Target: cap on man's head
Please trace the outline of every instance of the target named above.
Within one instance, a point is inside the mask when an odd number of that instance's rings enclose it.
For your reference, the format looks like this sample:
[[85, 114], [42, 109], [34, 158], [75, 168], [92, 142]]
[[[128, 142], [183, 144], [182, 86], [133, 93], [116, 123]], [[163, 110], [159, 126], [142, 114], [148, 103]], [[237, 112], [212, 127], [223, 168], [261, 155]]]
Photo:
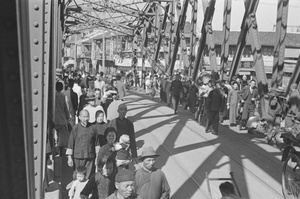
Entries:
[[121, 183], [119, 182], [134, 181], [135, 177], [133, 172], [127, 169], [123, 169], [121, 170], [116, 174], [115, 181], [116, 182]]
[[153, 147], [151, 146], [147, 147], [143, 147], [143, 149], [140, 159], [143, 159], [147, 157], [157, 157], [160, 155], [157, 155]]
[[63, 72], [64, 71], [60, 68], [57, 68], [56, 71], [56, 75], [61, 76], [62, 76]]

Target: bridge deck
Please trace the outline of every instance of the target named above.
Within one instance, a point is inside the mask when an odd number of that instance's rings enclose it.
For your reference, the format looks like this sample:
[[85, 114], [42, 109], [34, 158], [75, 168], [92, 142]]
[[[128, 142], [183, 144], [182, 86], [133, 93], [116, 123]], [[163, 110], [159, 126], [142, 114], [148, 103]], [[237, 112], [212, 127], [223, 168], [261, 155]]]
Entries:
[[[281, 190], [281, 178], [282, 164], [280, 161], [281, 154], [280, 150], [267, 144], [263, 138], [255, 137], [245, 131], [239, 132], [237, 127], [230, 129], [226, 123], [220, 125], [219, 136], [211, 134], [206, 134], [204, 128], [193, 120], [193, 115], [187, 111], [179, 109], [178, 113], [175, 116], [172, 109], [162, 104], [158, 98], [152, 100], [141, 93], [131, 92], [125, 102], [128, 106], [128, 118], [134, 122], [138, 150], [138, 154], [141, 154], [141, 147], [150, 145], [154, 147], [160, 155], [157, 161], [156, 165], [164, 171], [171, 187], [171, 193], [172, 199], [200, 199], [209, 198], [207, 184], [205, 177], [205, 172], [208, 172], [210, 178], [229, 178], [232, 170], [243, 198], [260, 199], [272, 199], [283, 198]], [[223, 181], [210, 181], [213, 199], [221, 198], [218, 186]]]

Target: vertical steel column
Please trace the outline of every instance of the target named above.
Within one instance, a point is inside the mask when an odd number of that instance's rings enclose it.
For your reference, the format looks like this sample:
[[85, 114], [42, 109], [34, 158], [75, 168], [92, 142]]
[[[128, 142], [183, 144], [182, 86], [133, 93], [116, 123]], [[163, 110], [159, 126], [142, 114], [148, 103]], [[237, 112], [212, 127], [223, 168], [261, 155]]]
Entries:
[[231, 7], [232, 1], [230, 0], [225, 0], [224, 3], [223, 22], [223, 33], [224, 37], [223, 42], [221, 54], [221, 79], [223, 79], [224, 72], [225, 68], [228, 69], [227, 64], [229, 53], [229, 43], [230, 29], [231, 11]]
[[[1, 192], [1, 198], [15, 198], [30, 199], [35, 197], [34, 171], [33, 156], [30, 162], [31, 168], [28, 164], [28, 152], [25, 156], [27, 146], [24, 139], [25, 135], [23, 125], [25, 122], [22, 117], [23, 113], [22, 107], [24, 104], [22, 100], [22, 94], [20, 76], [20, 57], [28, 52], [20, 50], [18, 52], [18, 41], [20, 41], [20, 24], [18, 23], [21, 18], [25, 20], [28, 16], [26, 12], [19, 13], [20, 9], [27, 11], [26, 7], [21, 7], [20, 2], [18, 1], [0, 1], [1, 44], [0, 47], [0, 79], [1, 87], [0, 110], [1, 114], [0, 125], [1, 130], [0, 135], [0, 156], [1, 160], [0, 167], [0, 174], [1, 178], [0, 182]], [[27, 171], [32, 171], [30, 174], [26, 176]], [[27, 23], [25, 27], [26, 28], [30, 25]]]
[[248, 30], [247, 19], [251, 13], [255, 13], [254, 8], [256, 1], [257, 0], [246, 0], [245, 3], [245, 11], [244, 16], [242, 21], [241, 30], [238, 40], [237, 46], [237, 50], [233, 58], [233, 61], [231, 66], [230, 71], [229, 79], [233, 79], [232, 78], [236, 73], [238, 69], [242, 53], [246, 44], [246, 38]]
[[[50, 109], [52, 106], [52, 102], [54, 105], [54, 92], [51, 92], [54, 87], [54, 77], [55, 79], [54, 71], [55, 71], [52, 66], [50, 69], [50, 52], [51, 30], [50, 32], [51, 24], [51, 0], [45, 0], [44, 9], [44, 40], [43, 45], [44, 43], [43, 51], [44, 57], [43, 68], [44, 66], [43, 81], [43, 95], [44, 101], [43, 124], [44, 124], [43, 128], [43, 132], [45, 132], [45, 135], [43, 137], [43, 153], [46, 154], [46, 146], [47, 138], [46, 134], [48, 129], [48, 114], [54, 115], [54, 109]], [[42, 168], [46, 168], [46, 162], [42, 161], [43, 166], [42, 167]], [[45, 173], [43, 173], [43, 179], [45, 179]], [[53, 113], [52, 114], [51, 110], [53, 111]], [[42, 171], [45, 172], [45, 169]]]
[[[184, 31], [185, 23], [182, 28], [181, 26], [180, 37], [180, 49], [181, 47], [180, 52], [181, 50], [180, 55], [180, 62], [183, 62], [184, 69], [188, 67], [188, 59], [186, 43], [185, 33]], [[177, 0], [177, 4], [176, 8], [178, 19], [179, 22], [179, 18], [181, 13], [181, 5], [180, 0]], [[181, 68], [180, 69], [181, 71]]]
[[[214, 8], [212, 11], [210, 20], [206, 23], [206, 33], [207, 35], [206, 42], [208, 49], [209, 54], [210, 62], [211, 71], [217, 72], [218, 71], [216, 57], [215, 49], [215, 45], [213, 37], [212, 22], [214, 12]], [[208, 0], [202, 0], [203, 4], [203, 12], [205, 13], [206, 8], [210, 5], [208, 5]], [[215, 4], [215, 0], [214, 2], [210, 2], [211, 5], [211, 3]]]
[[[255, 14], [253, 13], [252, 12], [247, 20], [247, 22], [249, 29], [249, 34], [251, 38], [251, 46], [253, 55], [253, 59], [256, 73], [257, 82], [259, 95], [260, 95], [260, 105], [262, 116], [263, 117], [267, 116], [266, 115], [266, 111], [264, 94], [268, 92], [268, 88], [267, 81], [264, 64], [263, 60], [261, 47], [258, 29]], [[258, 0], [256, 3], [256, 8], [258, 5]], [[256, 11], [256, 10], [257, 9], [253, 10]]]
[[181, 11], [176, 29], [175, 36], [175, 41], [174, 48], [172, 52], [172, 59], [171, 59], [169, 72], [171, 76], [172, 76], [176, 59], [181, 36], [180, 33], [182, 29], [184, 29], [185, 22], [186, 18], [186, 14], [188, 5], [188, 0], [184, 0], [183, 7]]
[[44, 1], [33, 0], [25, 1], [21, 0], [18, 2], [19, 14], [18, 18], [19, 32], [19, 54], [20, 52], [21, 85], [22, 89], [23, 107], [24, 134], [26, 146], [27, 177], [28, 181], [28, 198], [44, 198], [44, 174], [43, 176], [44, 169], [45, 153], [44, 149], [46, 132], [44, 132], [45, 127], [44, 116], [47, 107], [44, 107], [45, 101], [48, 98], [44, 96], [44, 33], [44, 16]]
[[158, 34], [158, 39], [156, 47], [154, 56], [154, 60], [157, 61], [160, 49], [162, 39], [164, 34], [165, 34], [166, 26], [167, 22], [166, 24], [169, 9], [170, 5], [170, 3], [168, 3], [165, 8], [163, 20], [162, 21], [158, 31], [162, 34]]
[[201, 35], [200, 40], [198, 43], [198, 47], [196, 59], [194, 63], [193, 76], [192, 75], [193, 80], [196, 80], [201, 62], [203, 54], [203, 51], [205, 47], [207, 34], [207, 29], [206, 27], [208, 22], [212, 21], [212, 19], [214, 12], [215, 0], [211, 0], [206, 8], [205, 12], [204, 13], [204, 17], [201, 31]]
[[175, 21], [175, 4], [173, 0], [170, 5], [171, 6], [170, 15], [170, 24], [169, 39], [169, 43], [168, 60], [168, 65], [166, 67], [166, 71], [164, 72], [168, 72], [171, 64], [172, 55], [171, 54], [173, 50], [174, 42], [174, 37]]
[[190, 47], [189, 68], [189, 72], [188, 76], [191, 77], [192, 73], [191, 75], [192, 68], [194, 64], [195, 58], [195, 48], [197, 43], [196, 39], [197, 29], [197, 16], [198, 4], [198, 0], [193, 0], [192, 3], [192, 9], [191, 26], [191, 30], [190, 43]]
[[299, 85], [300, 79], [300, 54], [297, 61], [297, 62], [291, 77], [287, 88], [285, 94], [286, 97], [289, 94], [290, 90], [291, 89], [289, 89], [292, 83], [297, 83], [298, 85], [298, 90], [300, 87], [300, 83]]
[[289, 0], [278, 0], [277, 13], [276, 34], [276, 39], [274, 47], [274, 58], [273, 65], [272, 86], [274, 87], [281, 86], [282, 84], [284, 62], [285, 44], [286, 32], [288, 16], [288, 12]]

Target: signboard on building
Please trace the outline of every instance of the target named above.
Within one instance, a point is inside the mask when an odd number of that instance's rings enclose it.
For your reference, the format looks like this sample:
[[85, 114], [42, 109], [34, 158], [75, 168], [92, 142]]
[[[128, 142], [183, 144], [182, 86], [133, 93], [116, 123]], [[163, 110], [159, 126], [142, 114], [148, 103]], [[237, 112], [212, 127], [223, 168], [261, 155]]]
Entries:
[[91, 51], [91, 60], [95, 60], [96, 56], [96, 44], [93, 40], [92, 42]]
[[110, 51], [109, 56], [110, 54], [110, 59], [113, 59], [113, 54], [114, 44], [112, 38], [110, 41]]

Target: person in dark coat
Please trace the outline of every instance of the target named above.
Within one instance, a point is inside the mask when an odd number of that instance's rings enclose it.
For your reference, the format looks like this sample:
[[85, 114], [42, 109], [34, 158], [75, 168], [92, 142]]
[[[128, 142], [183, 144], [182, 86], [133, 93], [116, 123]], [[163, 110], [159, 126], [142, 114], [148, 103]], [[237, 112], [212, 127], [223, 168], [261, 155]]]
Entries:
[[258, 92], [255, 86], [256, 83], [255, 80], [251, 80], [250, 85], [246, 87], [243, 89], [242, 102], [244, 101], [242, 117], [242, 124], [241, 129], [245, 129], [246, 127], [247, 120], [252, 116], [254, 115], [254, 113], [256, 106], [256, 102], [258, 99]]
[[206, 100], [207, 100], [206, 106], [207, 114], [208, 114], [207, 117], [208, 121], [206, 127], [206, 133], [209, 133], [211, 129], [212, 134], [218, 135], [219, 119], [219, 115], [220, 111], [222, 112], [224, 108], [223, 97], [224, 97], [221, 92], [221, 90], [220, 92], [221, 86], [220, 82], [216, 82], [216, 88], [209, 92], [209, 94]]
[[177, 74], [174, 81], [172, 81], [171, 85], [170, 90], [172, 97], [172, 103], [174, 111], [174, 114], [178, 113], [177, 112], [177, 108], [179, 103], [181, 92], [182, 94], [183, 87], [182, 82], [178, 79], [180, 79], [180, 75], [178, 74]]
[[160, 89], [160, 98], [162, 102], [166, 102], [167, 104], [167, 94], [165, 88], [166, 90], [166, 84], [168, 83], [166, 78], [163, 76], [161, 80]]
[[188, 98], [189, 102], [190, 112], [195, 113], [196, 109], [195, 110], [196, 106], [196, 103], [198, 99], [197, 96], [199, 91], [193, 80], [191, 83], [191, 86], [189, 90]]

